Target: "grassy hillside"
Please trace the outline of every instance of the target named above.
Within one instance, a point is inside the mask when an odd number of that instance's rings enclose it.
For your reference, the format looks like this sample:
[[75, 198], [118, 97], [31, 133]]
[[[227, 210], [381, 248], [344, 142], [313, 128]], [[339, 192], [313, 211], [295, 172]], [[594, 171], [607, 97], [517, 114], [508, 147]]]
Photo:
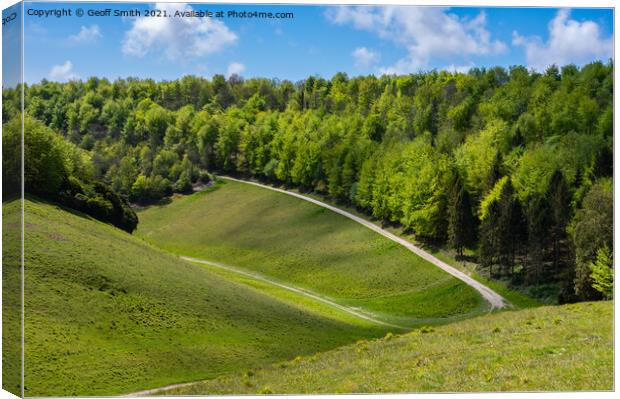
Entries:
[[610, 301], [530, 309], [492, 314], [444, 326], [420, 329], [402, 336], [387, 336], [380, 340], [363, 341], [325, 353], [275, 365], [166, 392], [174, 395], [197, 394], [313, 393], [405, 392], [434, 391], [550, 391], [573, 390], [611, 390], [613, 386], [613, 305]]
[[[323, 312], [319, 305], [289, 298], [283, 293], [238, 282], [215, 273], [204, 267], [188, 263], [154, 248], [139, 239], [112, 227], [36, 200], [27, 200], [26, 205], [26, 385], [26, 396], [71, 395], [111, 395], [205, 378], [331, 349], [364, 337], [380, 336], [385, 332], [331, 310]], [[4, 204], [7, 214], [18, 219], [5, 224], [5, 235], [18, 226], [19, 213], [9, 212], [17, 203]]]
[[[432, 246], [427, 243], [418, 240], [413, 233], [409, 232], [403, 231], [401, 226], [388, 226], [382, 227], [386, 230], [417, 245], [444, 262], [459, 270], [464, 272], [471, 277], [487, 286], [505, 298], [510, 304], [512, 308], [527, 308], [531, 307], [542, 306], [544, 303], [513, 288], [509, 287], [507, 283], [502, 281], [489, 279], [481, 274], [480, 265], [472, 262], [464, 262], [455, 259], [456, 254], [455, 250], [449, 248]], [[332, 198], [314, 193], [301, 192], [297, 189], [290, 187], [289, 191], [307, 196], [344, 210], [356, 216], [380, 226], [380, 221], [358, 210], [357, 208], [334, 201]]]
[[280, 193], [232, 181], [224, 181], [207, 191], [184, 197], [180, 197], [165, 205], [151, 207], [139, 213], [140, 221], [138, 234], [157, 246], [174, 253], [221, 262], [247, 269], [321, 293], [345, 305], [359, 307], [370, 311], [387, 320], [402, 323], [410, 322], [414, 318], [421, 319], [462, 315], [481, 310], [485, 305], [476, 291], [395, 243], [344, 217], [316, 205]]
[[16, 395], [21, 395], [21, 270], [20, 264], [21, 250], [21, 211], [18, 200], [3, 202], [2, 207], [2, 388]]

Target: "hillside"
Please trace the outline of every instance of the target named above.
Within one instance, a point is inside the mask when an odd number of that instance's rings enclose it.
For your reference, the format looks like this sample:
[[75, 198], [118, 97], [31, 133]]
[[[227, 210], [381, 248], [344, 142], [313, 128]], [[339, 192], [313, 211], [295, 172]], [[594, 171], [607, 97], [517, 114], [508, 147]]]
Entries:
[[[71, 395], [113, 395], [187, 381], [210, 378], [226, 373], [332, 349], [364, 337], [381, 336], [387, 331], [334, 311], [324, 312], [320, 306], [287, 297], [284, 293], [240, 283], [165, 253], [116, 228], [37, 200], [29, 199], [26, 203], [26, 337], [26, 396]], [[6, 220], [5, 227], [18, 228], [20, 214], [11, 210], [19, 205], [16, 201], [4, 204], [5, 215], [16, 220]]]
[[139, 213], [140, 223], [137, 234], [157, 246], [173, 253], [227, 264], [297, 285], [329, 297], [343, 305], [361, 308], [391, 322], [413, 325], [421, 319], [459, 317], [481, 311], [486, 306], [478, 294], [470, 287], [393, 242], [340, 215], [302, 200], [261, 188], [232, 181], [220, 181], [214, 187], [194, 195], [178, 197], [166, 205], [154, 206]]
[[530, 391], [595, 390], [613, 390], [613, 302], [598, 302], [530, 309], [492, 314], [440, 327], [424, 328], [402, 336], [387, 336], [383, 339], [364, 341], [328, 352], [230, 376], [167, 392], [171, 395], [205, 394], [310, 393], [427, 392]]
[[[336, 73], [331, 77], [305, 76], [296, 84], [282, 79], [228, 79], [220, 75], [205, 77], [188, 75], [176, 80], [156, 82], [149, 78], [108, 80], [100, 77], [62, 83], [45, 80], [25, 87], [27, 124], [37, 144], [28, 146], [45, 166], [27, 161], [26, 191], [77, 209], [97, 217], [108, 214], [106, 209], [123, 198], [144, 205], [191, 192], [193, 186], [209, 184], [212, 173], [243, 176], [321, 195], [351, 206], [382, 224], [389, 224], [421, 241], [475, 257], [479, 272], [493, 280], [506, 281], [549, 302], [591, 301], [610, 297], [610, 291], [601, 292], [590, 277], [590, 262], [601, 263], [601, 279], [612, 274], [609, 257], [596, 254], [613, 246], [612, 212], [613, 142], [613, 61], [594, 61], [580, 65], [558, 63], [540, 72], [523, 65], [475, 67], [466, 72], [431, 71], [399, 75], [361, 76]], [[345, 299], [380, 312], [415, 317], [433, 317], [419, 310], [437, 314], [461, 313], [465, 309], [405, 309], [415, 288], [406, 275], [402, 283], [394, 285], [383, 276], [369, 276], [379, 284], [388, 283], [394, 290], [370, 287], [352, 293], [346, 281], [333, 280], [320, 269], [302, 266], [303, 273], [310, 272]], [[7, 126], [20, 133], [19, 91], [5, 88]], [[110, 220], [131, 231], [135, 221], [122, 203]], [[18, 177], [18, 157], [11, 157], [3, 170], [7, 183]], [[6, 142], [5, 154], [19, 154], [19, 134]], [[49, 145], [55, 141], [41, 139], [60, 132], [72, 145]], [[379, 303], [372, 298], [406, 290], [408, 294]], [[64, 176], [73, 178], [69, 197], [58, 186]], [[384, 270], [398, 281], [402, 276], [388, 265]], [[243, 224], [240, 233], [258, 231]], [[377, 266], [360, 262], [371, 273]], [[465, 308], [473, 303], [464, 297]], [[284, 268], [291, 270], [292, 258]]]
[[20, 266], [21, 246], [21, 211], [18, 200], [5, 200], [2, 206], [2, 346], [3, 350], [2, 357], [2, 388], [16, 395], [21, 395], [21, 298], [20, 292], [21, 288], [21, 270]]

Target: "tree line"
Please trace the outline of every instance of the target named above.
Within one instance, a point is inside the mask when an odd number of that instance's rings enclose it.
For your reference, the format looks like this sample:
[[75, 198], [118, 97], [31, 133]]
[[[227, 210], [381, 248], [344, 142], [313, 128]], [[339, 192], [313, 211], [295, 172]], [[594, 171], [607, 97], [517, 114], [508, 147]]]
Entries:
[[[396, 224], [425, 242], [452, 247], [459, 257], [473, 256], [489, 276], [569, 301], [611, 297], [613, 228], [613, 65], [611, 61], [577, 66], [550, 67], [542, 74], [523, 67], [472, 69], [467, 73], [436, 71], [401, 76], [353, 77], [338, 72], [331, 80], [313, 76], [299, 82], [215, 76], [211, 80], [190, 75], [174, 81], [157, 82], [147, 79], [120, 79], [112, 82], [99, 78], [63, 83], [44, 81], [26, 88], [26, 114], [72, 144], [86, 158], [92, 179], [110, 187], [112, 191], [134, 203], [151, 203], [176, 192], [187, 193], [210, 180], [209, 172], [240, 174], [316, 192], [358, 209], [387, 224]], [[3, 121], [11, 119], [18, 111], [18, 92], [4, 89]]]

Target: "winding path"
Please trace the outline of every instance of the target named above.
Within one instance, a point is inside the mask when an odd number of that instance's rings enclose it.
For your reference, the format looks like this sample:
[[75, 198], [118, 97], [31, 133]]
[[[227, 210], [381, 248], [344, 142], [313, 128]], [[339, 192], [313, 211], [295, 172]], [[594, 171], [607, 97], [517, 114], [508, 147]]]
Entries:
[[[509, 304], [503, 297], [494, 291], [460, 271], [451, 266], [410, 242], [391, 233], [372, 223], [349, 212], [304, 195], [258, 183], [224, 176], [218, 176], [223, 179], [256, 186], [289, 195], [312, 203], [332, 211], [348, 218], [366, 227], [403, 246], [417, 255], [462, 281], [477, 290], [490, 305], [491, 309], [500, 309], [505, 307]], [[235, 267], [216, 262], [185, 256], [179, 257], [186, 261], [208, 265], [246, 276], [296, 293], [318, 301], [352, 315], [377, 324], [404, 329], [408, 328], [379, 320], [369, 315], [352, 308], [344, 306], [308, 290], [280, 283], [258, 274], [245, 271]], [[127, 397], [136, 397], [157, 394], [168, 390], [197, 384], [202, 381], [195, 381], [135, 392], [122, 396]]]
[[472, 278], [466, 274], [442, 261], [436, 257], [410, 242], [378, 226], [371, 222], [344, 210], [307, 196], [297, 193], [277, 188], [251, 181], [243, 180], [225, 176], [218, 176], [223, 179], [234, 181], [267, 189], [288, 195], [301, 199], [330, 210], [336, 213], [346, 217], [366, 227], [397, 243], [403, 246], [412, 252], [467, 284], [479, 292], [482, 296], [490, 305], [491, 309], [500, 309], [505, 307], [509, 304], [503, 297], [488, 287]]
[[203, 264], [215, 267], [251, 278], [301, 295], [323, 303], [354, 316], [379, 325], [407, 330], [411, 327], [402, 326], [382, 321], [356, 309], [339, 304], [325, 297], [308, 290], [274, 281], [257, 273], [253, 273], [231, 266], [224, 264], [186, 256], [180, 256], [181, 259], [191, 262]]

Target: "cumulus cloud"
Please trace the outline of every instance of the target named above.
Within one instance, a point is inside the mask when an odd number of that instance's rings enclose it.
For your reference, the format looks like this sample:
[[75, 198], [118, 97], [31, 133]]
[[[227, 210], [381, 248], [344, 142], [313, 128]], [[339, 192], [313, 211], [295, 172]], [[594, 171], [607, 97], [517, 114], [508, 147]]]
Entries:
[[605, 60], [611, 58], [613, 54], [613, 46], [612, 37], [603, 38], [598, 24], [592, 21], [579, 22], [570, 18], [570, 10], [562, 8], [550, 22], [548, 27], [549, 33], [549, 39], [545, 44], [540, 37], [526, 37], [519, 35], [517, 31], [513, 31], [513, 38], [512, 42], [514, 46], [522, 46], [525, 50], [526, 61], [529, 67], [542, 71], [552, 64], [561, 65], [572, 63], [580, 65], [596, 60]]
[[65, 81], [76, 80], [80, 78], [73, 70], [73, 65], [71, 61], [67, 60], [65, 63], [58, 65], [54, 65], [49, 72], [49, 76], [50, 80], [57, 81]]
[[463, 57], [478, 55], [498, 54], [506, 51], [507, 46], [499, 40], [493, 40], [486, 26], [486, 16], [483, 11], [474, 18], [462, 18], [450, 13], [445, 8], [433, 7], [399, 7], [395, 6], [375, 7], [344, 7], [330, 8], [326, 13], [326, 17], [333, 23], [343, 25], [351, 25], [357, 29], [373, 32], [383, 39], [391, 41], [407, 49], [408, 55], [400, 60], [394, 65], [382, 68], [382, 73], [409, 73], [427, 67], [431, 59], [450, 59], [456, 56]]
[[365, 47], [358, 47], [351, 53], [354, 58], [355, 62], [355, 66], [360, 69], [367, 68], [375, 63], [379, 60], [379, 54], [372, 50]]
[[71, 35], [69, 38], [71, 42], [78, 43], [90, 43], [95, 41], [102, 37], [100, 29], [98, 25], [93, 25], [89, 27], [81, 26], [79, 33], [75, 35]]
[[226, 76], [229, 77], [233, 75], [241, 75], [245, 70], [245, 65], [242, 64], [237, 62], [233, 62], [228, 65]]
[[[161, 52], [169, 59], [174, 60], [182, 57], [197, 58], [206, 56], [220, 51], [226, 47], [235, 44], [238, 39], [237, 35], [228, 28], [223, 22], [209, 18], [152, 18], [142, 17], [135, 19], [130, 30], [126, 32], [122, 45], [123, 53], [131, 56], [142, 57], [151, 52]], [[169, 15], [173, 15], [177, 12], [192, 12], [192, 7], [186, 4], [176, 3], [158, 3], [153, 7], [159, 10], [165, 10]]]
[[443, 68], [445, 70], [449, 72], [462, 73], [466, 73], [471, 69], [475, 67], [475, 65], [473, 62], [466, 65], [456, 65], [452, 64]]

